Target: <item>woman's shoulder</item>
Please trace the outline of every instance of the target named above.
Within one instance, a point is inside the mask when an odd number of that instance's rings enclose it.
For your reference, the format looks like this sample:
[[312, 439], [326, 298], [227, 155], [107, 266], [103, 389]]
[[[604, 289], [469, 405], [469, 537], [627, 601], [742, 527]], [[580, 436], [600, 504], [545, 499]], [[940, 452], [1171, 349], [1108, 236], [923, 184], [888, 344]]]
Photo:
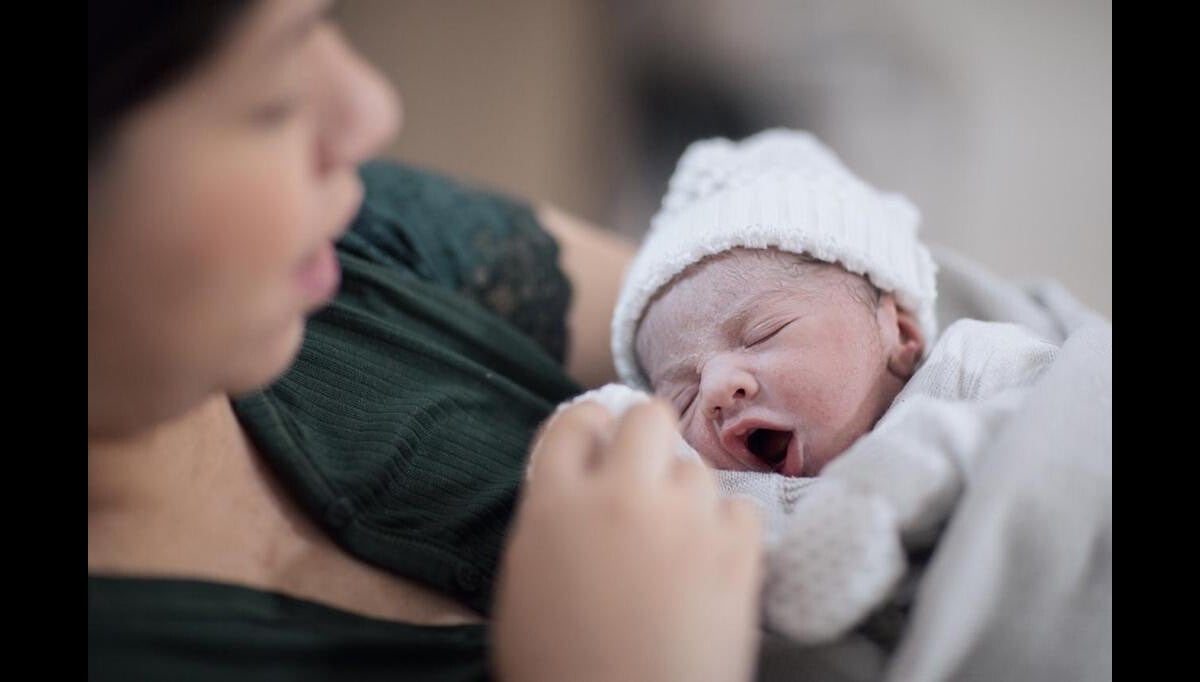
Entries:
[[365, 164], [359, 169], [365, 190], [363, 204], [344, 241], [347, 249], [361, 248], [373, 256], [383, 255], [403, 265], [414, 267], [418, 275], [457, 285], [476, 276], [475, 267], [481, 262], [524, 257], [533, 261], [557, 260], [557, 244], [542, 227], [530, 206], [517, 198], [462, 182], [436, 172], [413, 167], [395, 161], [380, 159]]
[[534, 210], [523, 201], [489, 190], [477, 188], [437, 173], [386, 160], [375, 160], [360, 167], [365, 193], [362, 207], [338, 247], [352, 277], [361, 269], [372, 270], [372, 282], [390, 281], [400, 287], [405, 279], [416, 279], [472, 301], [535, 340], [560, 362], [564, 359], [567, 338], [565, 320], [571, 297], [571, 284], [559, 265], [559, 245], [540, 223]]

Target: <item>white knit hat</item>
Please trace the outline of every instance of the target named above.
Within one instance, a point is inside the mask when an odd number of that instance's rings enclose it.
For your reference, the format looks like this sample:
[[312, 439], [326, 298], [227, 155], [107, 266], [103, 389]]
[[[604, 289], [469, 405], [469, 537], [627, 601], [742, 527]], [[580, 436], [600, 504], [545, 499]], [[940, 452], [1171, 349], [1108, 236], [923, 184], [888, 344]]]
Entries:
[[898, 305], [916, 314], [928, 349], [935, 339], [936, 268], [928, 249], [916, 239], [920, 213], [903, 195], [879, 192], [852, 174], [832, 152], [808, 132], [772, 128], [737, 143], [720, 137], [691, 144], [679, 160], [660, 210], [654, 217], [648, 234], [625, 275], [612, 322], [612, 350], [619, 376], [629, 385], [650, 391], [649, 382], [639, 367], [634, 347], [635, 333], [649, 301], [664, 286], [693, 263], [736, 247], [756, 249], [773, 248], [838, 263], [850, 272], [866, 276], [878, 289], [895, 294]]

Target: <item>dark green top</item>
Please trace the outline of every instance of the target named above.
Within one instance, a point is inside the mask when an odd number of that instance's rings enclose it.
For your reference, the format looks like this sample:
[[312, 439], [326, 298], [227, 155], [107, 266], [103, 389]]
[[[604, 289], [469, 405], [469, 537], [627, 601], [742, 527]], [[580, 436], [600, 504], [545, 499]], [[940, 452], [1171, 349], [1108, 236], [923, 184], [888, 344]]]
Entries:
[[[344, 283], [335, 301], [311, 319], [298, 360], [285, 376], [264, 391], [234, 401], [239, 420], [291, 493], [340, 546], [364, 560], [433, 587], [488, 615], [494, 576], [532, 432], [556, 404], [581, 390], [562, 370], [570, 286], [557, 265], [557, 247], [525, 205], [388, 162], [375, 162], [362, 168], [367, 198], [351, 229], [338, 245]], [[418, 627], [367, 618], [277, 594], [210, 582], [89, 576], [89, 675], [97, 679], [470, 679], [485, 674], [485, 627]]]
[[90, 680], [172, 680], [287, 680], [476, 680], [487, 676], [484, 626], [423, 627], [369, 618], [275, 593], [226, 584], [187, 580], [111, 578], [89, 576], [89, 612], [88, 675]]

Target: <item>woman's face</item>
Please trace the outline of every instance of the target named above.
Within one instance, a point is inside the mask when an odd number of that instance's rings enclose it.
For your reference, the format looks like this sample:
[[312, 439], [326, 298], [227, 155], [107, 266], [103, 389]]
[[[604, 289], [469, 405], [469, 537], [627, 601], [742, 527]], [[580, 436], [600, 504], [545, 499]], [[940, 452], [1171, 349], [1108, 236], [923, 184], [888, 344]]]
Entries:
[[187, 78], [126, 115], [102, 160], [89, 161], [88, 214], [89, 360], [89, 433], [123, 434], [177, 414], [215, 392], [245, 392], [269, 383], [286, 369], [299, 349], [306, 315], [328, 301], [336, 290], [339, 273], [332, 246], [358, 210], [363, 190], [355, 168], [398, 130], [399, 99], [384, 81], [348, 47], [324, 15], [328, 3], [303, 0], [267, 0], [250, 9], [222, 43]]

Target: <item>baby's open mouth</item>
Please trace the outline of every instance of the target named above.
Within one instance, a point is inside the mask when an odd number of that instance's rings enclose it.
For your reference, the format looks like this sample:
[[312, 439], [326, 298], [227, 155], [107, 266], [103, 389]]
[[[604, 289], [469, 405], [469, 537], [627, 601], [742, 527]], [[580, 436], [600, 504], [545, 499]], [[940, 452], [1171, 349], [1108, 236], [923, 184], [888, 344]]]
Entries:
[[792, 431], [782, 431], [770, 429], [753, 429], [747, 434], [746, 443], [747, 449], [756, 457], [773, 468], [779, 467], [786, 459], [789, 445], [793, 435]]

